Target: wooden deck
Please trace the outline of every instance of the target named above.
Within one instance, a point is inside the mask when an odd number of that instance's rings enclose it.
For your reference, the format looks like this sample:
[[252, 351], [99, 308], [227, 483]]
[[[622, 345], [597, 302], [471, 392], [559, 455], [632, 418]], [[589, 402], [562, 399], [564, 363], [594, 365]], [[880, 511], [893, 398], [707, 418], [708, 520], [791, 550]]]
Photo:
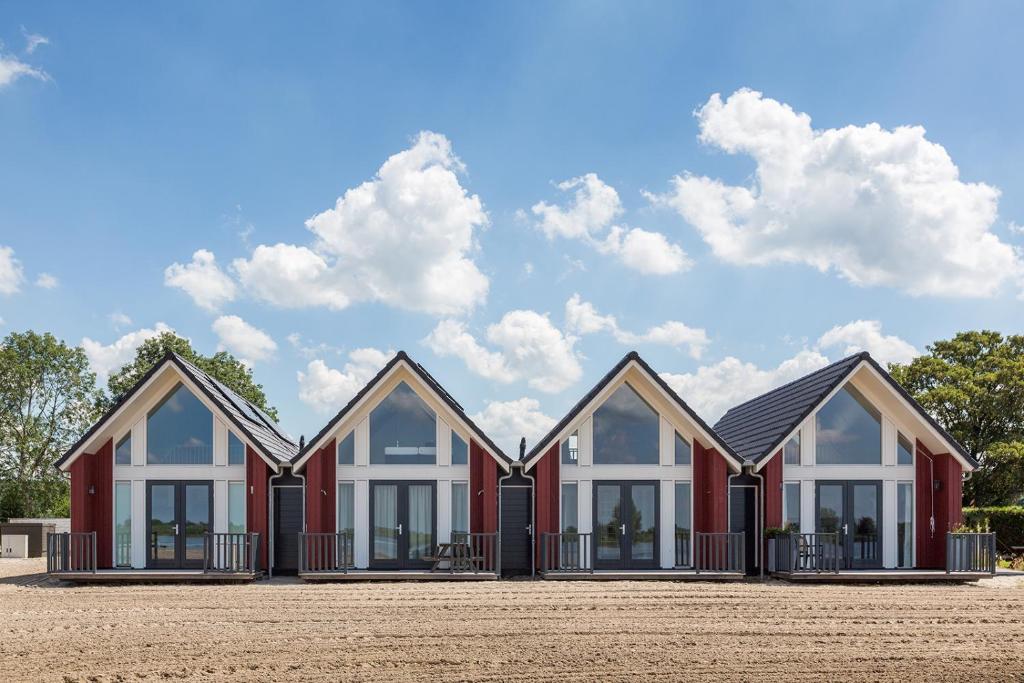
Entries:
[[312, 582], [341, 581], [494, 581], [498, 578], [495, 572], [458, 572], [450, 573], [444, 570], [433, 572], [426, 570], [376, 570], [354, 569], [347, 572], [299, 572], [299, 578], [305, 581]]
[[818, 573], [808, 572], [774, 572], [771, 577], [790, 582], [811, 583], [953, 583], [976, 582], [985, 578], [990, 578], [992, 574], [984, 572], [971, 573], [961, 572], [947, 574], [944, 570], [912, 569], [875, 569], [873, 570], [842, 570], [837, 573], [825, 572]]
[[595, 570], [594, 572], [576, 571], [565, 571], [543, 572], [538, 575], [545, 580], [584, 580], [601, 581], [638, 580], [661, 581], [741, 581], [747, 578], [744, 573], [703, 571], [699, 573], [692, 570]]
[[262, 571], [256, 574], [245, 572], [236, 573], [222, 572], [213, 572], [205, 573], [200, 569], [191, 570], [173, 569], [102, 569], [95, 572], [50, 572], [49, 577], [79, 584], [112, 583], [190, 583], [194, 582], [239, 583], [250, 582], [262, 577]]

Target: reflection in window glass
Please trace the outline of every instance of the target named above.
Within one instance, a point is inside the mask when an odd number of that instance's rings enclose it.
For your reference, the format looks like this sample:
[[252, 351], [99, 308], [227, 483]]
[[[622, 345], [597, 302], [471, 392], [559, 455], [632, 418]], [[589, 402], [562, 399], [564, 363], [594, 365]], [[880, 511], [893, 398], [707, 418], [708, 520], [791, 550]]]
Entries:
[[337, 444], [337, 465], [354, 465], [354, 431], [349, 433]]
[[897, 506], [898, 510], [897, 528], [898, 560], [898, 567], [913, 567], [913, 482], [898, 482], [897, 486], [898, 496]]
[[578, 533], [578, 509], [577, 484], [574, 482], [562, 484], [561, 493], [561, 531], [564, 533]]
[[351, 539], [354, 532], [354, 482], [340, 482], [338, 485], [338, 532], [347, 532]]
[[370, 413], [370, 464], [436, 464], [436, 415], [418, 395], [403, 381]]
[[680, 567], [691, 566], [691, 482], [675, 482], [675, 566]]
[[469, 519], [468, 482], [452, 482], [451, 495], [451, 527], [452, 533], [469, 533]]
[[468, 464], [468, 445], [458, 434], [453, 431], [451, 433], [451, 465], [464, 465]]
[[115, 486], [115, 566], [131, 566], [131, 547], [132, 505], [131, 482], [123, 481], [117, 481]]
[[562, 464], [569, 464], [573, 465], [578, 464], [578, 432], [573, 432], [561, 445], [561, 460]]
[[231, 533], [244, 533], [246, 529], [245, 492], [245, 482], [228, 482], [228, 531]]
[[784, 458], [784, 464], [789, 465], [800, 465], [800, 434], [798, 431], [795, 436], [786, 443], [783, 450]]
[[784, 482], [783, 511], [783, 525], [786, 530], [794, 532], [800, 532], [801, 520], [800, 508], [801, 486], [800, 482]]
[[818, 412], [816, 418], [816, 462], [820, 465], [881, 464], [881, 415], [854, 386], [847, 384], [828, 401]]
[[244, 444], [234, 433], [229, 431], [228, 434], [228, 465], [244, 465], [246, 449]]
[[627, 384], [623, 384], [595, 412], [593, 418], [593, 464], [659, 464], [659, 419], [657, 413]]
[[675, 432], [674, 439], [675, 465], [690, 465], [692, 460], [691, 445], [677, 432]]
[[147, 464], [213, 464], [213, 415], [184, 385], [179, 383], [158, 406], [148, 414], [146, 440]]
[[131, 435], [129, 431], [117, 444], [115, 448], [115, 465], [131, 465]]
[[902, 434], [898, 434], [897, 453], [897, 465], [914, 465], [914, 445]]

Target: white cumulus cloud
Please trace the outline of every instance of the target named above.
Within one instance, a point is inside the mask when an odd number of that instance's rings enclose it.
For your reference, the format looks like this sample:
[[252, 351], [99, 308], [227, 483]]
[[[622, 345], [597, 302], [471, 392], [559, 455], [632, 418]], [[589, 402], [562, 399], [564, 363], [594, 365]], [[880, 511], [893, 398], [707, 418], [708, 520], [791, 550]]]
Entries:
[[218, 351], [227, 350], [237, 357], [246, 365], [250, 367], [256, 362], [271, 358], [277, 349], [277, 345], [267, 333], [251, 325], [238, 316], [234, 315], [225, 315], [217, 318], [212, 325], [212, 329], [218, 338]]
[[729, 153], [747, 155], [757, 164], [754, 179], [748, 186], [729, 185], [717, 179], [687, 173], [673, 178], [668, 193], [648, 196], [653, 202], [671, 207], [696, 228], [717, 257], [732, 264], [804, 263], [822, 271], [832, 269], [856, 285], [893, 287], [915, 295], [987, 297], [1024, 276], [1024, 263], [1019, 252], [990, 231], [997, 217], [999, 189], [980, 182], [964, 182], [945, 148], [927, 139], [921, 126], [902, 126], [889, 130], [875, 124], [828, 129], [813, 129], [810, 116], [752, 90], [741, 89], [724, 100], [716, 93], [696, 112], [701, 142]]
[[257, 298], [282, 307], [321, 306], [340, 310], [357, 301], [375, 301], [399, 308], [443, 315], [463, 314], [486, 300], [490, 282], [471, 258], [477, 248], [475, 235], [489, 224], [480, 197], [468, 193], [458, 179], [464, 168], [445, 135], [425, 131], [419, 134], [412, 147], [388, 157], [372, 179], [346, 191], [331, 208], [305, 221], [316, 240], [309, 246], [279, 244], [257, 247], [250, 260], [237, 259], [233, 264], [244, 286]]
[[660, 233], [614, 224], [624, 211], [617, 191], [593, 173], [561, 182], [556, 187], [563, 192], [574, 192], [571, 201], [564, 207], [540, 201], [530, 209], [538, 219], [537, 226], [550, 241], [556, 238], [579, 239], [602, 253], [617, 256], [624, 265], [645, 274], [665, 275], [688, 270], [693, 264], [682, 248], [671, 243]]
[[195, 304], [208, 311], [217, 311], [223, 304], [234, 300], [236, 295], [236, 286], [233, 280], [220, 269], [213, 253], [205, 249], [199, 249], [193, 253], [191, 263], [183, 265], [176, 262], [166, 268], [164, 272], [164, 285], [182, 289], [192, 298]]
[[592, 303], [583, 301], [579, 294], [575, 294], [566, 302], [565, 311], [566, 327], [568, 334], [583, 335], [605, 332], [609, 333], [620, 343], [628, 345], [649, 344], [665, 345], [675, 347], [686, 347], [690, 356], [698, 360], [711, 342], [704, 328], [692, 328], [679, 321], [668, 321], [650, 328], [645, 333], [636, 333], [621, 329], [615, 317], [599, 313]]
[[522, 437], [526, 437], [528, 450], [555, 425], [556, 420], [540, 411], [540, 404], [535, 398], [524, 398], [508, 401], [490, 401], [482, 411], [471, 415], [471, 419], [511, 458], [517, 459], [519, 454], [519, 442]]
[[53, 289], [59, 286], [59, 280], [54, 276], [48, 273], [40, 273], [37, 277], [35, 284], [38, 287], [45, 289]]
[[13, 294], [18, 292], [24, 279], [24, 272], [20, 262], [15, 258], [13, 249], [5, 246], [0, 246], [0, 294]]
[[557, 393], [574, 384], [583, 373], [578, 357], [573, 348], [576, 339], [565, 335], [551, 323], [547, 316], [530, 310], [514, 310], [505, 314], [500, 321], [487, 327], [486, 340], [494, 349], [489, 349], [475, 339], [462, 322], [443, 319], [423, 341], [438, 356], [452, 356], [460, 358], [472, 372], [482, 377], [504, 383], [524, 380], [531, 388], [548, 393]]
[[394, 355], [394, 351], [383, 351], [372, 348], [360, 348], [350, 352], [346, 363], [342, 370], [331, 368], [322, 359], [316, 359], [309, 362], [305, 372], [298, 370], [299, 400], [317, 412], [323, 414], [336, 413], [365, 385], [373, 378]]
[[49, 75], [43, 70], [20, 60], [19, 58], [13, 55], [0, 53], [0, 90], [12, 84], [20, 78], [25, 77], [33, 78], [44, 82], [51, 80]]
[[105, 345], [88, 337], [83, 338], [81, 345], [100, 384], [105, 383], [109, 375], [134, 359], [136, 350], [143, 342], [164, 332], [173, 332], [172, 328], [162, 322], [158, 322], [153, 328], [142, 328], [133, 332], [127, 333], [110, 344]]
[[862, 351], [868, 351], [872, 357], [883, 365], [890, 363], [906, 363], [921, 354], [912, 344], [895, 335], [883, 335], [880, 321], [872, 320], [858, 320], [839, 326], [833, 327], [819, 338], [818, 347], [822, 349], [841, 349], [842, 355], [850, 355]]

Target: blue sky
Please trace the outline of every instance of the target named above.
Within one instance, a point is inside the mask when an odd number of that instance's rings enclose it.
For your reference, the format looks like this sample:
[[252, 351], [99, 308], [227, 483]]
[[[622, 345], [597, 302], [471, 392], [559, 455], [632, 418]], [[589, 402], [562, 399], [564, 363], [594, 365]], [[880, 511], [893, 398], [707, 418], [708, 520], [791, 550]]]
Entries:
[[859, 347], [885, 360], [905, 360], [934, 340], [973, 327], [1020, 333], [1024, 285], [1023, 114], [1017, 35], [1024, 11], [1011, 3], [861, 3], [847, 8], [801, 4], [608, 3], [291, 5], [208, 3], [110, 8], [13, 2], [0, 12], [0, 334], [33, 327], [86, 346], [101, 373], [130, 357], [135, 344], [164, 324], [208, 353], [222, 346], [249, 360], [289, 432], [312, 435], [392, 350], [404, 349], [422, 362], [504, 444], [540, 435], [630, 348], [635, 348], [711, 421], [727, 406]]

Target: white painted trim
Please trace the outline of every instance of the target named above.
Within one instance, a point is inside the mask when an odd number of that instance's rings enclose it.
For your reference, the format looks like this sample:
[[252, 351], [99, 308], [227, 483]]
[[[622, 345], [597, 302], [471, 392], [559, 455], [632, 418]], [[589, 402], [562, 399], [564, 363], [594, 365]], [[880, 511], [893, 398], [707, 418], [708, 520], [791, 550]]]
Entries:
[[[524, 471], [528, 472], [544, 457], [554, 444], [559, 444], [575, 431], [587, 420], [591, 419], [592, 415], [625, 380], [625, 375], [633, 370], [643, 377], [649, 388], [653, 389], [666, 403], [674, 408], [689, 428], [681, 431], [692, 432], [712, 444], [733, 472], [741, 472], [741, 466], [729, 455], [724, 443], [719, 437], [712, 432], [704, 429], [684, 410], [664, 390], [638, 362], [631, 360], [581, 409], [573, 420], [568, 423], [557, 433], [552, 435], [538, 450], [538, 455], [525, 464]], [[581, 444], [581, 461], [583, 448]], [[581, 441], [583, 435], [581, 430]]]
[[[307, 453], [293, 464], [293, 471], [300, 471], [308, 460], [326, 443], [346, 428], [347, 416], [358, 415], [368, 405], [376, 405], [388, 395], [382, 395], [381, 387], [387, 386], [394, 375], [403, 369], [409, 376], [409, 380], [415, 383], [414, 391], [424, 391], [430, 394], [443, 410], [448, 419], [443, 418], [440, 414], [436, 414], [437, 420], [444, 420], [450, 426], [455, 423], [461, 432], [475, 436], [474, 430], [453, 410], [449, 407], [441, 396], [432, 386], [425, 382], [407, 360], [401, 358], [360, 400], [347, 411], [346, 420], [341, 421], [316, 441], [307, 445]], [[472, 438], [506, 473], [510, 471], [510, 464], [501, 457], [482, 439]], [[368, 411], [363, 421], [368, 421]], [[467, 439], [467, 445], [471, 445], [471, 441]]]

